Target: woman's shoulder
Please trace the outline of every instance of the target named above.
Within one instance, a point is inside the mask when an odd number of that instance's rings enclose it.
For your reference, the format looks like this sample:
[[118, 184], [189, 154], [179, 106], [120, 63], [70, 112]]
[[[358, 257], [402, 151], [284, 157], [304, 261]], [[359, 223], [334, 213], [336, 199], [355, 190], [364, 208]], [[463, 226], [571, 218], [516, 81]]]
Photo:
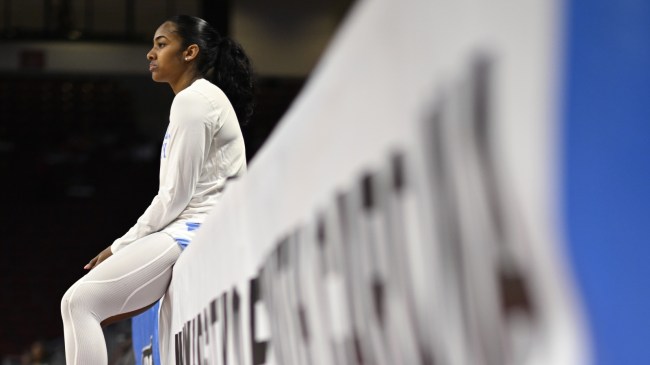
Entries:
[[230, 105], [228, 100], [224, 93], [215, 85], [204, 79], [199, 79], [194, 82], [175, 96], [171, 108], [171, 113], [172, 117], [176, 116], [185, 119], [197, 119], [195, 117], [213, 116], [207, 119], [214, 119], [224, 111]]
[[227, 98], [223, 91], [217, 86], [209, 81], [205, 79], [201, 78], [193, 82], [190, 86], [178, 93], [177, 97], [180, 96], [183, 98], [197, 98], [206, 100], [212, 102], [222, 102], [227, 99]]
[[212, 104], [211, 103], [214, 98], [212, 95], [215, 92], [210, 92], [210, 88], [203, 85], [197, 80], [189, 86], [176, 94], [173, 100], [172, 104], [172, 108], [177, 107], [198, 107], [202, 105]]

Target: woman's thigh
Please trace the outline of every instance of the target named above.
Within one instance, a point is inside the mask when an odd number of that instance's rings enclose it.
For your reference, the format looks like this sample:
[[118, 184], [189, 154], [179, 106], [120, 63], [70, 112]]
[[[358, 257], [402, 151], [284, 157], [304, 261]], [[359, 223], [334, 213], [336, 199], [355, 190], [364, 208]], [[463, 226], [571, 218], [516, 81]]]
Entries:
[[182, 251], [173, 238], [163, 233], [154, 233], [130, 244], [98, 265], [71, 287], [66, 295], [72, 303], [78, 303], [90, 310], [101, 320], [122, 313], [134, 311], [144, 307], [156, 301], [164, 294], [171, 278], [172, 267]]

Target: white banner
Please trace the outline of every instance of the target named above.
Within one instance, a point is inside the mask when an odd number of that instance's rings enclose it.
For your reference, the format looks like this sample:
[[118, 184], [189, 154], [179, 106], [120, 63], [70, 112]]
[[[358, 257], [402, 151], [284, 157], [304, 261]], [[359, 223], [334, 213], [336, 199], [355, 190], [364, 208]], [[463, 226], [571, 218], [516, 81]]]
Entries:
[[588, 364], [580, 310], [574, 298], [557, 230], [555, 133], [558, 104], [559, 15], [556, 1], [470, 0], [447, 2], [425, 0], [359, 0], [308, 84], [254, 161], [246, 178], [231, 184], [221, 201], [175, 266], [172, 283], [160, 309], [160, 353], [164, 364], [555, 364]]

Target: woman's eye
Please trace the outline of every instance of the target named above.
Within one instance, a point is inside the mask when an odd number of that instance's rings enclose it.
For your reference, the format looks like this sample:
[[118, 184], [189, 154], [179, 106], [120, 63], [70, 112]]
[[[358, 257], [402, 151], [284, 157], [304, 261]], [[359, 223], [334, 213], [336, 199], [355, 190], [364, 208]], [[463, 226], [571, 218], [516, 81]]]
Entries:
[[161, 48], [162, 48], [166, 45], [163, 43], [158, 43], [158, 47]]

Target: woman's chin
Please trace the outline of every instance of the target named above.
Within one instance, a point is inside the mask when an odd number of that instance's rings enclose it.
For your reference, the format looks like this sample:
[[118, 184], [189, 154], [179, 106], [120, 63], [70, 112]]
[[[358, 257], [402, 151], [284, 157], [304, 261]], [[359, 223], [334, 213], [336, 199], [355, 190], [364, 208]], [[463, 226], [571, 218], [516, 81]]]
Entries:
[[155, 72], [155, 71], [151, 73], [152, 80], [156, 82], [164, 82], [164, 80], [159, 76], [157, 72]]

